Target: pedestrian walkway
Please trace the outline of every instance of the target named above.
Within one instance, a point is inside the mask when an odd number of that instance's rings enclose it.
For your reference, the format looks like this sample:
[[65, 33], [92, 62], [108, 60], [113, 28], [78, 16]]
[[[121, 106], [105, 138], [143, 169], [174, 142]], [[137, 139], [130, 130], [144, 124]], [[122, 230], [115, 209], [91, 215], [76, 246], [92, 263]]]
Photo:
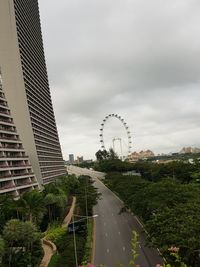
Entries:
[[[50, 261], [52, 256], [56, 253], [57, 249], [55, 244], [52, 242], [44, 238], [40, 241], [42, 241], [42, 247], [44, 251], [44, 256], [39, 267], [48, 267], [48, 265]], [[71, 207], [68, 213], [64, 219], [63, 222], [62, 227], [67, 227], [71, 220], [72, 216], [73, 215], [76, 203], [76, 197], [73, 197], [73, 198], [72, 202]]]

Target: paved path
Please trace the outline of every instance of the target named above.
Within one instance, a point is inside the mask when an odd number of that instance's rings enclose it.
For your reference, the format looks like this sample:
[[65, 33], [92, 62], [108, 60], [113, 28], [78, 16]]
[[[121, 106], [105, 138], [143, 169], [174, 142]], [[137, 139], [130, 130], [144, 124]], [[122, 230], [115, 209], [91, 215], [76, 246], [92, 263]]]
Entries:
[[[50, 261], [52, 256], [56, 253], [57, 249], [54, 243], [51, 242], [47, 240], [43, 239], [42, 240], [42, 245], [44, 252], [44, 256], [41, 262], [40, 267], [48, 267], [48, 265]], [[76, 202], [76, 197], [73, 197], [72, 205], [71, 206], [70, 210], [67, 215], [64, 219], [63, 222], [62, 227], [67, 227], [70, 222], [75, 208]]]
[[44, 239], [42, 239], [42, 247], [44, 251], [44, 256], [41, 262], [40, 267], [48, 267], [49, 262], [50, 262], [52, 256], [56, 253], [57, 249], [54, 243], [51, 242]]

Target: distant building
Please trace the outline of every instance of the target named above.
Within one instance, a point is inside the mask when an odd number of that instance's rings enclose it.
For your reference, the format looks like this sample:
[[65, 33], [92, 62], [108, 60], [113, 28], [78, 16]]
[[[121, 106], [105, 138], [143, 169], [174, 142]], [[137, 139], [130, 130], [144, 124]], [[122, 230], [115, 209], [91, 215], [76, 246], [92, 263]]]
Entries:
[[69, 164], [74, 164], [74, 154], [69, 154]]
[[83, 163], [84, 161], [83, 156], [77, 156], [77, 164]]
[[143, 151], [143, 150], [139, 152], [136, 152], [136, 151], [130, 154], [128, 158], [130, 162], [135, 162], [139, 160], [140, 159], [147, 159], [155, 156], [153, 152], [150, 150]]
[[200, 153], [200, 148], [194, 147], [195, 148], [189, 147], [183, 147], [179, 153], [180, 154], [196, 153]]

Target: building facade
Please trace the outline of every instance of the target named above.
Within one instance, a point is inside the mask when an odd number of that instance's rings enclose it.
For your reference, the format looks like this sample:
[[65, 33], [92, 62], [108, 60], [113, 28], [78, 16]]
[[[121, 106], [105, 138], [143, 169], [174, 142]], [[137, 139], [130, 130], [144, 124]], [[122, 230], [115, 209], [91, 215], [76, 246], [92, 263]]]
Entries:
[[39, 185], [35, 176], [33, 172], [32, 167], [30, 163], [29, 158], [26, 154], [22, 143], [18, 134], [13, 120], [12, 115], [7, 103], [3, 89], [2, 79], [0, 74], [0, 193], [9, 193], [14, 197], [18, 197], [22, 193], [27, 190], [32, 189], [39, 189]]
[[69, 154], [69, 164], [74, 164], [75, 160], [74, 159], [74, 154]]
[[0, 66], [3, 79], [4, 93], [13, 117], [17, 131], [20, 137], [24, 148], [28, 156], [34, 172], [39, 184], [46, 184], [58, 177], [66, 174], [59, 141], [52, 104], [49, 86], [46, 66], [43, 45], [41, 30], [38, 4], [38, 0], [0, 0]]

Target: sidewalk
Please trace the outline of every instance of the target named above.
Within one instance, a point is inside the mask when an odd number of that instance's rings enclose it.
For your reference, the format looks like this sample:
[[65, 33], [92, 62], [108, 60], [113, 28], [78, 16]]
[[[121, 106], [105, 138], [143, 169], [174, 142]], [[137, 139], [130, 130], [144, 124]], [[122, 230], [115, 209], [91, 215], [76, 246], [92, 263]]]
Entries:
[[64, 219], [63, 222], [62, 227], [67, 227], [71, 220], [72, 216], [73, 215], [76, 203], [76, 197], [73, 196], [73, 199], [72, 204], [70, 210], [67, 215]]
[[[48, 267], [48, 265], [50, 261], [52, 256], [56, 253], [57, 249], [54, 243], [44, 238], [42, 240], [41, 238], [42, 245], [43, 251], [44, 249], [44, 256], [39, 267]], [[63, 228], [68, 226], [68, 225], [70, 222], [75, 208], [76, 202], [76, 197], [73, 197], [73, 199], [71, 207], [66, 217], [64, 218], [62, 226]]]

